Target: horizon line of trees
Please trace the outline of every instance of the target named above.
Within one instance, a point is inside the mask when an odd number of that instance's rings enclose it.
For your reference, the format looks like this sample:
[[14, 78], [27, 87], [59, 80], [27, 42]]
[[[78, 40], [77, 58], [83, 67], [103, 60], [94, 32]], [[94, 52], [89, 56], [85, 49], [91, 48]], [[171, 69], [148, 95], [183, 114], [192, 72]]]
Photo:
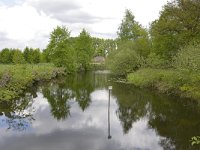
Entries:
[[3, 64], [23, 64], [28, 63], [33, 64], [37, 64], [41, 62], [42, 62], [42, 54], [39, 48], [34, 49], [32, 48], [26, 47], [23, 51], [19, 49], [5, 48], [0, 51], [0, 63]]
[[[89, 66], [85, 65], [90, 63], [92, 58], [99, 56], [106, 57], [106, 56], [111, 50], [116, 49], [116, 40], [110, 39], [106, 39], [94, 37], [91, 37], [89, 33], [84, 29], [82, 31], [79, 36], [75, 37], [71, 37], [70, 35], [70, 31], [64, 26], [57, 26], [52, 32], [50, 36], [50, 41], [46, 48], [42, 50], [38, 48], [25, 47], [23, 50], [16, 48], [5, 48], [1, 50], [0, 51], [0, 64], [22, 64], [27, 63], [32, 64], [45, 63], [52, 62], [56, 64], [54, 65], [61, 66], [65, 66], [66, 68], [66, 64], [64, 64], [64, 60], [66, 60], [66, 58], [61, 58], [64, 57], [63, 53], [58, 52], [58, 51], [62, 51], [66, 54], [70, 52], [68, 51], [67, 53], [67, 47], [71, 48], [71, 52], [74, 53], [72, 57], [71, 56], [67, 59], [71, 59], [73, 57], [79, 57], [79, 65], [83, 65], [83, 70], [84, 68], [87, 70]], [[72, 61], [68, 60], [68, 64], [70, 64], [70, 66]], [[89, 50], [91, 54], [87, 53], [88, 49]], [[57, 57], [58, 53], [62, 55]], [[88, 58], [87, 63], [82, 61], [86, 61]], [[57, 54], [54, 53], [57, 52]], [[88, 57], [89, 54], [89, 58], [86, 57]], [[85, 55], [83, 56], [80, 55]]]

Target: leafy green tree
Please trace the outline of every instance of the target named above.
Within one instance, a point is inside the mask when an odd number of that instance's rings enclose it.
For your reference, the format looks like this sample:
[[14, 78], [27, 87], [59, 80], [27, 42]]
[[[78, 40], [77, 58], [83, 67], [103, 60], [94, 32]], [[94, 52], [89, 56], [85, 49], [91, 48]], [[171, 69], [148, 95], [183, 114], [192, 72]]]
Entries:
[[10, 49], [7, 48], [3, 49], [0, 53], [0, 63], [6, 64], [11, 63], [12, 63], [11, 53]]
[[77, 55], [77, 61], [79, 69], [84, 70], [88, 70], [90, 66], [90, 63], [92, 59], [94, 52], [93, 48], [92, 47], [92, 39], [89, 34], [85, 29], [83, 29], [77, 39], [76, 47]]
[[32, 56], [33, 54], [32, 58], [33, 56], [33, 63], [38, 64], [36, 63], [40, 63], [41, 59], [41, 53], [39, 48], [38, 48], [34, 50]]
[[29, 60], [30, 51], [29, 47], [26, 47], [24, 50], [23, 54], [24, 56], [25, 61], [29, 63], [30, 63]]
[[133, 14], [130, 10], [126, 9], [125, 14], [125, 15], [119, 28], [117, 33], [120, 40], [135, 40], [142, 37], [147, 36], [147, 33], [137, 21], [135, 21], [135, 18]]
[[45, 51], [46, 57], [57, 66], [60, 67], [66, 67], [66, 69], [70, 72], [71, 72], [76, 70], [75, 57], [75, 52], [70, 41], [70, 33], [67, 28], [63, 26], [61, 27], [57, 26], [52, 32], [50, 36], [50, 41], [48, 45], [46, 50]]
[[149, 55], [151, 46], [147, 31], [140, 24], [134, 20], [134, 16], [130, 10], [126, 10], [124, 19], [123, 19], [121, 24], [117, 33], [118, 34], [117, 49], [110, 53], [107, 59], [106, 63], [109, 69], [113, 71], [113, 73], [126, 76], [129, 73], [134, 71], [138, 69], [142, 66], [144, 62], [144, 58], [145, 58]]
[[16, 49], [17, 50], [13, 50], [13, 54], [12, 61], [14, 64], [21, 64], [25, 63], [25, 60], [23, 54], [20, 50]]
[[93, 37], [92, 40], [92, 46], [94, 50], [94, 56], [102, 56], [104, 57], [113, 50], [117, 49], [116, 48], [117, 43], [116, 40], [110, 39], [104, 39]]
[[29, 63], [33, 64], [34, 63], [35, 64], [40, 63], [41, 57], [40, 49], [36, 48], [38, 49], [34, 49], [32, 48], [26, 47], [24, 50], [23, 54], [26, 62]]
[[[123, 44], [128, 41], [132, 41], [132, 49], [136, 51], [139, 55], [146, 57], [147, 57], [150, 52], [150, 49], [151, 45], [149, 39], [147, 30], [141, 26], [138, 22], [134, 20], [135, 18], [131, 11], [130, 10], [126, 10], [125, 15], [125, 17], [124, 17], [117, 33], [118, 35], [119, 41], [118, 45]], [[129, 43], [130, 45], [130, 42]]]
[[153, 44], [153, 52], [161, 56], [166, 59], [170, 59], [177, 53], [178, 49], [185, 46], [186, 45], [191, 41], [198, 40], [200, 39], [200, 23], [199, 19], [200, 5], [200, 1], [196, 0], [173, 0], [172, 2], [168, 2], [168, 4], [164, 6], [163, 10], [161, 11], [159, 19], [154, 21], [151, 26], [150, 31]]

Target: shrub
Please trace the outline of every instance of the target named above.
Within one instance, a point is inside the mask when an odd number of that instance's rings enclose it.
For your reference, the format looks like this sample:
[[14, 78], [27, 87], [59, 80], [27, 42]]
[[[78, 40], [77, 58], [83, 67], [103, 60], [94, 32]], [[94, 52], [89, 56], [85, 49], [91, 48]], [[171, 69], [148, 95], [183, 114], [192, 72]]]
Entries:
[[177, 69], [185, 70], [186, 69], [192, 71], [199, 71], [200, 69], [200, 44], [191, 44], [186, 47], [180, 50], [178, 53], [174, 58], [174, 62], [173, 66]]
[[121, 75], [127, 75], [127, 74], [136, 70], [141, 66], [141, 63], [143, 59], [133, 50], [127, 49], [123, 49], [125, 50], [117, 50], [114, 55], [109, 57], [110, 61], [109, 59], [106, 63], [108, 67], [114, 74]]
[[145, 67], [156, 68], [168, 68], [169, 66], [169, 62], [161, 57], [162, 56], [157, 55], [154, 53], [149, 53], [151, 54], [147, 57], [146, 62], [146, 63]]
[[106, 60], [106, 64], [109, 70], [110, 69], [114, 74], [119, 75], [125, 76], [129, 73], [135, 71], [141, 67], [145, 63], [144, 58], [145, 57], [141, 55], [139, 51], [142, 49], [139, 49], [137, 43], [136, 45], [136, 41], [119, 41], [118, 45], [118, 49], [117, 50], [113, 50], [108, 56]]

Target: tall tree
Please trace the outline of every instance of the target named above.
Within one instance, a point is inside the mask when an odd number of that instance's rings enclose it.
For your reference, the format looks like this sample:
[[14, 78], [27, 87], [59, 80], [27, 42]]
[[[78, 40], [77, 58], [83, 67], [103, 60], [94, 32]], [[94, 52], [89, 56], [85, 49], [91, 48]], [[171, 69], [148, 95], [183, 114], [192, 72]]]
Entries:
[[91, 38], [89, 33], [84, 29], [83, 29], [77, 39], [76, 47], [77, 55], [77, 61], [79, 69], [86, 70], [90, 69], [89, 68], [90, 63], [92, 59], [94, 53], [94, 49], [92, 47], [92, 38]]
[[150, 31], [153, 44], [153, 49], [154, 53], [158, 54], [167, 59], [168, 59], [175, 55], [180, 48], [183, 47], [193, 40], [200, 40], [200, 19], [199, 21], [200, 15], [200, 1], [198, 0], [173, 0], [172, 2], [168, 2], [168, 4], [163, 7], [163, 9], [160, 14], [161, 14], [158, 20], [154, 21], [151, 26], [151, 30]]
[[126, 9], [124, 18], [123, 19], [121, 25], [120, 25], [117, 33], [120, 40], [135, 40], [141, 37], [142, 36], [146, 36], [146, 32], [145, 31], [140, 24], [136, 21], [135, 22], [135, 18], [133, 14], [130, 10]]
[[66, 27], [62, 26], [63, 27], [57, 26], [58, 27], [54, 29], [50, 35], [50, 41], [45, 52], [47, 57], [57, 66], [62, 67], [60, 66], [66, 67], [66, 69], [70, 72], [75, 70], [76, 69], [75, 62], [75, 52], [70, 41], [70, 33]]
[[[131, 41], [132, 45], [132, 49], [136, 51], [136, 52], [142, 56], [147, 57], [150, 51], [150, 43], [147, 30], [140, 25], [136, 20], [135, 22], [135, 18], [131, 11], [127, 9], [125, 12], [125, 15], [119, 28], [117, 34], [118, 34], [119, 42], [120, 40], [119, 44], [127, 42], [127, 41]], [[130, 46], [130, 42], [129, 43]]]

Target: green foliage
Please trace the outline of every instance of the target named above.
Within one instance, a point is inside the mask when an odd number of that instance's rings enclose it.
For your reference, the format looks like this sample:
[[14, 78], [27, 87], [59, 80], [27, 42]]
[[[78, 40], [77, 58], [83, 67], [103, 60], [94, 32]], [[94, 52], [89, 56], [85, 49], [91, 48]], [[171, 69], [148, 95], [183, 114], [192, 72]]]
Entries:
[[102, 56], [104, 57], [111, 52], [111, 51], [116, 49], [117, 42], [115, 41], [117, 40], [107, 39], [102, 39], [98, 38], [94, 37], [96, 38], [92, 38], [92, 46], [94, 50], [94, 56]]
[[32, 64], [36, 64], [41, 62], [41, 56], [40, 49], [36, 48], [38, 49], [34, 49], [32, 48], [26, 47], [24, 50], [23, 54], [24, 56], [25, 61]]
[[156, 68], [168, 68], [169, 66], [169, 62], [161, 57], [160, 55], [156, 55], [155, 53], [150, 53], [146, 60], [146, 62], [145, 67]]
[[24, 56], [25, 61], [29, 63], [30, 63], [30, 57], [29, 59], [30, 55], [30, 50], [27, 46], [24, 50], [23, 54]]
[[50, 36], [50, 41], [48, 45], [46, 51], [45, 49], [45, 54], [47, 58], [47, 60], [49, 60], [55, 64], [56, 66], [60, 67], [64, 67], [66, 68], [68, 72], [72, 72], [76, 70], [75, 57], [75, 51], [73, 48], [71, 43], [70, 42], [70, 33], [67, 28], [63, 26], [61, 27], [57, 26], [57, 28], [53, 30]]
[[120, 42], [119, 44], [123, 43], [127, 41], [132, 41], [133, 46], [135, 51], [140, 55], [146, 57], [147, 57], [150, 52], [150, 49], [151, 45], [149, 40], [148, 33], [139, 23], [134, 20], [135, 17], [134, 16], [130, 10], [126, 10], [125, 15], [119, 28], [119, 31], [117, 32]]
[[131, 11], [127, 9], [126, 8], [125, 15], [119, 28], [119, 31], [117, 33], [120, 40], [135, 40], [142, 36], [143, 36], [144, 32], [144, 30], [142, 30], [142, 28], [140, 24], [134, 20], [135, 18]]
[[90, 64], [93, 56], [94, 54], [94, 50], [92, 46], [92, 39], [89, 34], [85, 29], [83, 29], [77, 39], [76, 48], [77, 55], [77, 59], [78, 69], [81, 70], [88, 70], [90, 68]]
[[153, 44], [153, 52], [159, 55], [160, 55], [166, 59], [170, 59], [171, 58], [177, 53], [178, 49], [186, 45], [191, 41], [200, 39], [199, 32], [200, 34], [199, 10], [200, 12], [200, 1], [192, 0], [173, 0], [172, 2], [168, 2], [168, 4], [164, 6], [163, 10], [161, 12], [160, 18], [152, 23], [150, 31]]
[[184, 48], [182, 48], [174, 58], [174, 66], [176, 69], [180, 69], [184, 70], [185, 69], [192, 71], [200, 71], [200, 44], [196, 45], [191, 44], [189, 45]]
[[4, 49], [0, 52], [0, 63], [7, 64], [12, 62], [11, 53], [10, 49], [6, 48]]
[[144, 65], [144, 58], [145, 58], [149, 55], [151, 46], [148, 35], [147, 31], [137, 22], [134, 20], [134, 16], [130, 10], [126, 10], [124, 19], [123, 19], [118, 32], [118, 45], [117, 50], [113, 50], [109, 55], [107, 59], [107, 63], [106, 63], [109, 69], [114, 73], [120, 75], [124, 75], [126, 76], [128, 72], [129, 73], [134, 71], [138, 69], [142, 66]]
[[195, 136], [193, 137], [192, 137], [190, 141], [191, 141], [191, 145], [193, 146], [194, 145], [200, 144], [200, 136]]
[[17, 50], [13, 50], [12, 62], [15, 64], [21, 64], [25, 63], [25, 60], [23, 54], [20, 50], [16, 49]]
[[24, 65], [0, 65], [0, 74], [5, 77], [0, 78], [0, 83], [4, 83], [6, 84], [1, 84], [0, 89], [0, 101], [5, 100], [11, 100], [16, 98], [21, 94], [22, 94], [26, 87], [32, 85], [35, 81], [48, 80], [57, 76], [60, 75], [64, 74], [64, 69], [62, 68], [55, 68], [52, 64], [48, 64], [32, 65], [22, 64]]
[[170, 94], [174, 94], [189, 98], [200, 99], [200, 81], [199, 72], [193, 72], [185, 70], [181, 70], [165, 69], [157, 69], [145, 68], [137, 71], [133, 73], [128, 74], [128, 78], [127, 76], [128, 82], [129, 82], [137, 86], [142, 87], [149, 87], [157, 89], [160, 92]]
[[132, 72], [136, 70], [142, 65], [143, 59], [140, 55], [139, 56], [133, 48], [132, 50], [132, 43], [130, 42], [125, 43], [122, 47], [118, 48], [118, 50], [113, 51], [108, 57], [106, 61], [106, 64], [111, 71], [115, 74], [120, 75], [128, 75], [126, 74]]

